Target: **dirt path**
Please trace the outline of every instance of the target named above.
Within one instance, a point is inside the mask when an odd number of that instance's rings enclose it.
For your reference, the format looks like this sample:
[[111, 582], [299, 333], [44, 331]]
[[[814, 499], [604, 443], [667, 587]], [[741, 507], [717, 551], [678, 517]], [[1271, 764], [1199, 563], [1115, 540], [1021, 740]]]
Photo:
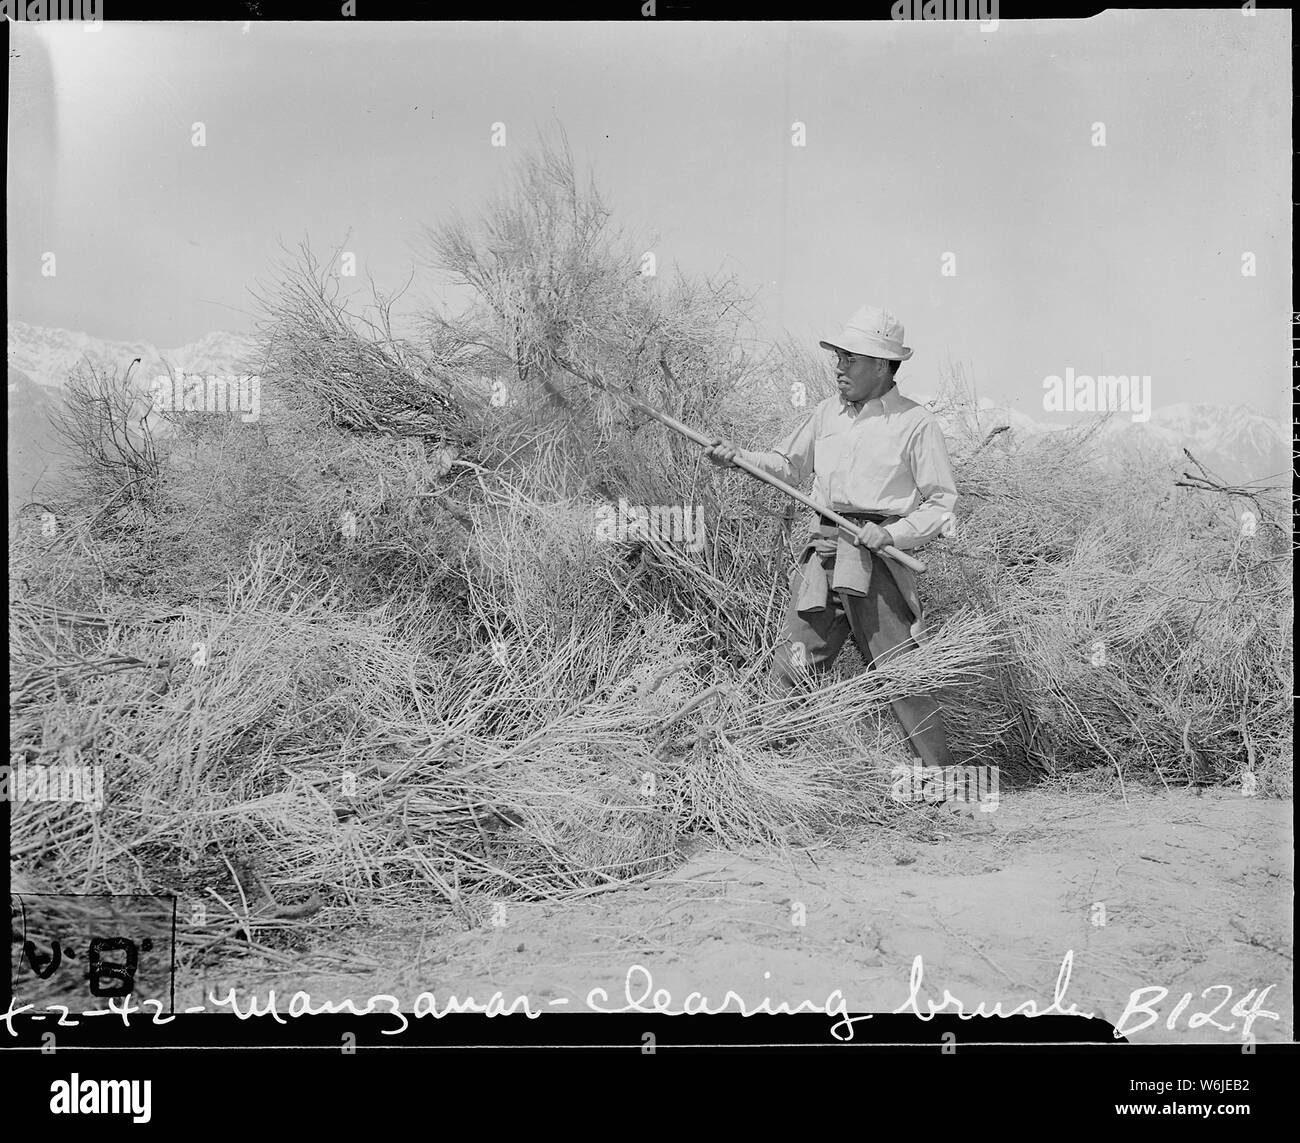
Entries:
[[[399, 996], [529, 996], [535, 1010], [566, 997], [565, 1011], [586, 1011], [589, 990], [605, 988], [611, 1009], [623, 1005], [629, 968], [643, 965], [678, 1007], [694, 991], [718, 1004], [730, 988], [752, 1006], [765, 998], [824, 1009], [828, 994], [840, 989], [851, 1011], [893, 1011], [907, 1000], [914, 957], [923, 957], [922, 1012], [948, 990], [965, 1007], [1051, 1003], [1064, 957], [1074, 951], [1064, 1003], [1119, 1025], [1133, 991], [1158, 986], [1170, 991], [1156, 1006], [1160, 1018], [1140, 1032], [1141, 1013], [1126, 1018], [1132, 1042], [1241, 1043], [1243, 1019], [1230, 1011], [1251, 990], [1274, 986], [1259, 1006], [1280, 1018], [1257, 1017], [1252, 1030], [1259, 1043], [1292, 1040], [1292, 806], [1221, 792], [1130, 793], [1127, 806], [1112, 795], [1053, 792], [1005, 794], [988, 833], [959, 832], [934, 844], [887, 841], [870, 848], [757, 855], [705, 850], [663, 879], [559, 905], [507, 905], [503, 925], [468, 931], [432, 930], [388, 934], [387, 951], [370, 950], [377, 964], [410, 965], [369, 980], [293, 981], [316, 998], [389, 992]], [[1167, 1027], [1179, 999], [1190, 991], [1193, 999]], [[1196, 1013], [1210, 1013], [1228, 1032], [1200, 1019], [1189, 1027]]]

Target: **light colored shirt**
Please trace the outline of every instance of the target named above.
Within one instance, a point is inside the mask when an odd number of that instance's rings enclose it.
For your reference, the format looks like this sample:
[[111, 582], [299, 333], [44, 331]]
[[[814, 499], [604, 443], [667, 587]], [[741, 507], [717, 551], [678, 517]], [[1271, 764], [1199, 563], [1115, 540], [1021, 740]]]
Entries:
[[886, 527], [896, 548], [904, 550], [920, 547], [936, 537], [955, 509], [957, 492], [944, 437], [936, 417], [925, 407], [901, 395], [894, 386], [878, 399], [850, 405], [840, 394], [821, 401], [802, 423], [768, 451], [737, 450], [748, 462], [799, 488], [813, 478], [812, 498], [840, 512], [865, 512], [902, 517]]

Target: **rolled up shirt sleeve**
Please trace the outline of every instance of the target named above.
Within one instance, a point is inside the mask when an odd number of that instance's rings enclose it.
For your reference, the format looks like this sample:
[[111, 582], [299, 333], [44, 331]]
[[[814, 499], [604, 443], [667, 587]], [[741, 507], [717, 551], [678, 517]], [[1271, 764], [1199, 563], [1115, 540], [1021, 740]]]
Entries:
[[952, 518], [957, 498], [956, 485], [942, 430], [936, 419], [926, 418], [909, 439], [906, 454], [921, 501], [917, 507], [884, 529], [893, 537], [894, 546], [902, 550], [919, 548], [939, 535], [946, 521]]
[[807, 417], [768, 451], [738, 450], [738, 455], [769, 474], [797, 487], [805, 485], [813, 474], [815, 461], [816, 413]]

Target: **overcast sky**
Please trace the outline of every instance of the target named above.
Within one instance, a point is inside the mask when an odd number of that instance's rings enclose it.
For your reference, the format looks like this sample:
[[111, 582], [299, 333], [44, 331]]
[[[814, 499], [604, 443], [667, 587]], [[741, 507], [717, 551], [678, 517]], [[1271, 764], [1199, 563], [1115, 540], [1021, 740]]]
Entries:
[[[175, 347], [216, 329], [252, 329], [247, 289], [270, 272], [278, 246], [308, 233], [322, 254], [344, 240], [383, 286], [398, 287], [412, 269], [420, 227], [484, 201], [540, 126], [563, 123], [579, 164], [592, 166], [620, 222], [638, 235], [657, 231], [659, 270], [732, 271], [759, 291], [767, 326], [816, 341], [866, 300], [894, 309], [916, 351], [904, 389], [927, 393], [948, 358], [966, 364], [981, 392], [1041, 418], [1042, 378], [1065, 371], [1151, 374], [1154, 407], [1185, 401], [1245, 402], [1290, 417], [1290, 13], [1114, 12], [1083, 22], [1001, 23], [990, 33], [968, 23], [556, 24], [193, 24], [11, 25], [9, 318]], [[495, 121], [507, 124], [507, 147], [489, 145]], [[57, 254], [57, 277], [41, 277], [44, 251]], [[806, 124], [806, 147], [791, 146], [793, 122]], [[194, 122], [206, 125], [206, 147], [190, 145]], [[940, 275], [944, 252], [956, 255], [956, 277]], [[1241, 275], [1244, 252], [1257, 258], [1256, 277]], [[1105, 147], [1093, 146], [1095, 122], [1104, 124]]]

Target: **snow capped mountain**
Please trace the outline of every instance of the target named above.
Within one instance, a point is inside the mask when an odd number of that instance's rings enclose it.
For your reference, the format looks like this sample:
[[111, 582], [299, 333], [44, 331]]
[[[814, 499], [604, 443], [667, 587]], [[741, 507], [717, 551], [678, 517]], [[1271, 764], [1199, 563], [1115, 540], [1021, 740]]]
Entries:
[[[1150, 421], [1143, 425], [1127, 425], [1128, 430], [1140, 428], [1150, 437], [1177, 454], [1185, 447], [1201, 462], [1227, 479], [1272, 480], [1276, 483], [1287, 483], [1290, 477], [1292, 452], [1289, 423], [1268, 418], [1246, 405], [1177, 404], [1154, 410]], [[1126, 427], [1122, 422], [1111, 425], [1111, 431], [1124, 431]]]
[[[62, 392], [70, 373], [87, 359], [99, 368], [116, 367], [120, 376], [139, 358], [131, 375], [134, 388], [146, 394], [153, 378], [166, 373], [166, 363], [187, 373], [235, 375], [261, 373], [255, 339], [244, 334], [217, 331], [176, 349], [161, 349], [149, 342], [112, 342], [75, 331], [41, 327], [14, 320], [8, 324], [10, 516], [24, 499], [38, 498], [48, 479], [59, 472], [60, 462], [48, 416], [62, 407]], [[1180, 451], [1185, 447], [1210, 470], [1229, 482], [1261, 481], [1284, 485], [1290, 476], [1292, 455], [1290, 423], [1243, 405], [1178, 404], [1155, 409], [1147, 422], [1135, 422], [1124, 412], [1107, 419], [1099, 439], [1114, 443], [1117, 454], [1130, 445], [1160, 449], [1185, 467], [1191, 467]], [[1020, 439], [1082, 424], [1089, 415], [1076, 413], [1050, 423], [986, 397], [962, 408], [934, 406], [952, 440], [981, 440], [1003, 424], [1013, 431], [1006, 436]], [[912, 399], [931, 405], [927, 394], [907, 393]]]
[[260, 359], [255, 341], [251, 336], [227, 332], [213, 332], [205, 335], [195, 342], [171, 351], [163, 351], [163, 355], [187, 373], [207, 374], [212, 373], [232, 374], [260, 373]]
[[61, 407], [56, 392], [37, 384], [22, 372], [11, 367], [8, 371], [8, 490], [11, 519], [18, 504], [33, 499], [39, 500], [44, 489], [43, 478], [59, 464], [60, 458], [51, 455], [54, 441], [48, 418]]
[[[1290, 478], [1292, 452], [1289, 422], [1268, 416], [1246, 405], [1217, 405], [1185, 403], [1155, 408], [1146, 422], [1136, 422], [1124, 411], [1105, 419], [1098, 439], [1120, 451], [1128, 446], [1160, 451], [1188, 468], [1192, 467], [1182, 452], [1185, 447], [1209, 470], [1230, 483], [1257, 481], [1284, 485]], [[1083, 413], [1050, 422], [1037, 420], [1023, 412], [981, 397], [975, 405], [956, 409], [940, 407], [936, 410], [951, 440], [973, 434], [980, 439], [999, 426], [1008, 425], [1021, 439], [1086, 424], [1092, 416]]]
[[161, 349], [149, 342], [119, 342], [96, 338], [81, 332], [36, 326], [13, 320], [8, 325], [7, 361], [10, 367], [18, 370], [39, 385], [59, 389], [65, 385], [69, 374], [87, 359], [98, 368], [117, 367], [120, 376], [139, 358], [141, 363], [132, 371], [132, 379], [147, 388], [150, 379], [166, 372], [165, 363], [188, 372], [234, 374], [257, 371], [258, 364], [254, 339], [247, 335], [225, 332], [208, 333], [195, 342], [173, 349]]
[[63, 408], [63, 391], [70, 374], [87, 360], [98, 369], [115, 369], [122, 377], [136, 358], [141, 359], [131, 372], [132, 389], [147, 395], [153, 377], [167, 374], [166, 364], [185, 373], [235, 375], [260, 371], [255, 342], [247, 335], [225, 332], [208, 333], [193, 343], [174, 349], [161, 349], [149, 342], [114, 342], [71, 330], [36, 326], [16, 320], [8, 323], [8, 508], [11, 521], [20, 504], [40, 497], [61, 472], [65, 462], [48, 418]]

